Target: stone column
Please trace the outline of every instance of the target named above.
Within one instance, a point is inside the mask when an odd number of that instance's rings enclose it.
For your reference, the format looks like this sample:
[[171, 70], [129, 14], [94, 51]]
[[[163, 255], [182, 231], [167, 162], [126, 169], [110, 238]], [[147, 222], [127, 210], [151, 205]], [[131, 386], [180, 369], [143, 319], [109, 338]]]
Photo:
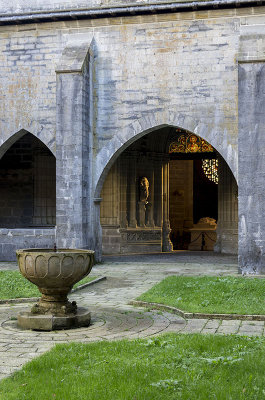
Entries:
[[[265, 114], [264, 110], [265, 100], [265, 64], [264, 51], [263, 49], [259, 62], [254, 62], [240, 63], [239, 68], [239, 131], [238, 135], [239, 157], [239, 267], [242, 272], [251, 274], [260, 273], [265, 273], [265, 198], [264, 193], [265, 149]], [[265, 38], [265, 32], [262, 37], [258, 40], [252, 36], [249, 37], [249, 46], [246, 41], [244, 54], [254, 54], [255, 47], [264, 42]], [[247, 53], [248, 48], [252, 50]]]
[[163, 172], [162, 159], [160, 155], [157, 155], [155, 159], [155, 165], [154, 172], [155, 176], [154, 183], [154, 205], [153, 209], [155, 222], [155, 226], [162, 227], [163, 204], [163, 178], [162, 176]]
[[127, 166], [128, 160], [123, 156], [122, 155], [120, 161], [119, 165], [120, 185], [120, 224], [121, 228], [127, 228], [128, 226], [127, 213]]
[[173, 250], [172, 242], [170, 240], [169, 236], [171, 231], [170, 227], [169, 214], [169, 161], [167, 158], [163, 163], [163, 182], [162, 186], [163, 190], [162, 196], [163, 202], [163, 215], [162, 236], [162, 251], [164, 252], [168, 252]]
[[136, 156], [137, 155], [133, 154], [130, 156], [130, 160], [129, 187], [130, 194], [129, 207], [129, 227], [134, 228], [136, 228], [137, 224], [136, 215]]
[[236, 181], [230, 169], [224, 159], [219, 155], [218, 164], [218, 175], [219, 179], [218, 186], [218, 212], [217, 235], [217, 241], [213, 249], [217, 252], [232, 254], [237, 254], [238, 248], [238, 190]]
[[140, 201], [138, 201], [138, 226], [141, 227], [145, 227], [145, 220], [146, 210], [146, 206], [144, 202]]
[[[93, 207], [90, 195], [91, 191], [92, 173], [90, 169], [91, 156], [90, 151], [92, 147], [91, 143], [90, 118], [90, 74], [92, 53], [88, 51], [88, 44], [77, 44], [64, 50], [61, 61], [57, 69], [57, 91], [56, 150], [56, 199], [57, 247], [78, 248], [93, 248], [95, 244], [95, 236], [92, 231], [90, 221]], [[92, 242], [89, 241], [89, 234], [93, 236]]]

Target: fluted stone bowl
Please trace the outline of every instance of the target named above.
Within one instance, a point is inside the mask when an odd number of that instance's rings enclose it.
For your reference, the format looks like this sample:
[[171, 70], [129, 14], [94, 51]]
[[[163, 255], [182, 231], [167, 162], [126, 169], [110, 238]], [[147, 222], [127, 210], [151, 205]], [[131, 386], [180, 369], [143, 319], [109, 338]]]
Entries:
[[[94, 262], [94, 251], [90, 250], [76, 249], [60, 249], [56, 250], [50, 249], [22, 249], [16, 251], [19, 268], [22, 275], [31, 282], [37, 286], [42, 295], [40, 300], [31, 308], [31, 316], [50, 314], [48, 315], [60, 317], [71, 316], [77, 314], [77, 307], [75, 302], [70, 303], [67, 298], [68, 293], [72, 290], [73, 285], [90, 273]], [[21, 326], [22, 317], [18, 318]]]
[[73, 285], [90, 273], [94, 260], [94, 251], [90, 250], [72, 249], [59, 249], [56, 251], [49, 249], [23, 249], [16, 251], [19, 268], [22, 275], [27, 279], [39, 287], [51, 288], [58, 289], [63, 287], [67, 287], [71, 289]]

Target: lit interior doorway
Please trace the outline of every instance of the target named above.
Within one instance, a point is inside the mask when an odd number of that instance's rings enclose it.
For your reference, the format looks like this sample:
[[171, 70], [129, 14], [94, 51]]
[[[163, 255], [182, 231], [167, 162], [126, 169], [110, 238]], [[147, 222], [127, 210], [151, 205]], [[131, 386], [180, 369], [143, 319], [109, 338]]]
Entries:
[[102, 229], [102, 254], [118, 254], [168, 252], [175, 250], [212, 250], [231, 253], [236, 252], [237, 238], [237, 184], [228, 165], [217, 151], [207, 141], [192, 133], [176, 127], [167, 126], [152, 131], [137, 140], [119, 155], [110, 169], [103, 186], [101, 194], [100, 217]]

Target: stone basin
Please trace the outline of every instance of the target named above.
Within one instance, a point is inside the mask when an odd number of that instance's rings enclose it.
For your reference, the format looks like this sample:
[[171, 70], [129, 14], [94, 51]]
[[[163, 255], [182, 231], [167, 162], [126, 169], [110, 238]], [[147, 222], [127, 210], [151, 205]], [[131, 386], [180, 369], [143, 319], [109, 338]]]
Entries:
[[39, 301], [32, 308], [30, 313], [20, 313], [18, 316], [18, 325], [25, 329], [38, 329], [43, 330], [62, 329], [80, 326], [88, 326], [90, 322], [90, 314], [83, 309], [78, 309], [76, 303], [68, 301], [67, 296], [72, 289], [73, 285], [90, 273], [94, 262], [94, 251], [90, 250], [76, 249], [24, 249], [16, 251], [19, 268], [22, 275], [31, 282], [37, 286], [42, 295]]

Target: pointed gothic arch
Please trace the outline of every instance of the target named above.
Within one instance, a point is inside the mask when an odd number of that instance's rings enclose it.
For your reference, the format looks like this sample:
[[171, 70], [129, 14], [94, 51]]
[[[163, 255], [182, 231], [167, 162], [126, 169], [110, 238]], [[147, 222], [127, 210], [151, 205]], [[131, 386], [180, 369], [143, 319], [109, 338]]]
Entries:
[[5, 228], [46, 227], [55, 225], [56, 203], [55, 183], [56, 177], [55, 171], [56, 167], [55, 157], [47, 146], [39, 139], [31, 133], [23, 129], [10, 137], [0, 148], [0, 183], [1, 201], [0, 214], [0, 227]]
[[30, 134], [37, 139], [45, 146], [46, 146], [49, 151], [54, 155], [54, 151], [49, 145], [49, 144], [42, 140], [39, 136], [40, 135], [35, 135], [29, 130], [25, 128], [22, 128], [13, 133], [10, 134], [3, 142], [0, 146], [0, 160], [2, 157], [9, 148], [17, 141], [25, 135], [28, 134]]

